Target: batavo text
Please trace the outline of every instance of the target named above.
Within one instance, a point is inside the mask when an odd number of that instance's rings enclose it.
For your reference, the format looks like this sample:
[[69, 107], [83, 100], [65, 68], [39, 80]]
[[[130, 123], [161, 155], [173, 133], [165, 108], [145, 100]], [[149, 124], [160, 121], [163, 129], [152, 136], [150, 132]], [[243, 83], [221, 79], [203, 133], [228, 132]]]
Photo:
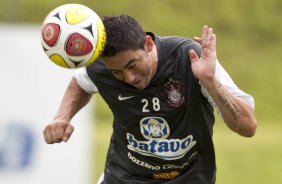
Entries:
[[160, 158], [166, 160], [175, 160], [183, 157], [197, 142], [194, 140], [192, 135], [188, 135], [186, 138], [182, 139], [151, 139], [147, 141], [140, 141], [135, 138], [132, 134], [127, 133], [128, 146], [128, 149], [138, 153], [146, 156], [150, 156]]

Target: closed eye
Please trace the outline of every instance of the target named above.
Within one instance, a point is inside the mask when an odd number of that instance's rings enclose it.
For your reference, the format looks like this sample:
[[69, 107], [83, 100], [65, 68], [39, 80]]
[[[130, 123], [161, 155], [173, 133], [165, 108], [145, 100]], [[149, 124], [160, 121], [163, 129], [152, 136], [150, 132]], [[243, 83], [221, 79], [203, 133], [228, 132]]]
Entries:
[[133, 69], [136, 65], [136, 61], [135, 63], [129, 65], [128, 67], [129, 69]]
[[[136, 67], [137, 63], [136, 59], [133, 59], [127, 63], [123, 68], [126, 69], [132, 69]], [[110, 69], [113, 74], [116, 75], [120, 74], [122, 71], [123, 70], [120, 70]]]

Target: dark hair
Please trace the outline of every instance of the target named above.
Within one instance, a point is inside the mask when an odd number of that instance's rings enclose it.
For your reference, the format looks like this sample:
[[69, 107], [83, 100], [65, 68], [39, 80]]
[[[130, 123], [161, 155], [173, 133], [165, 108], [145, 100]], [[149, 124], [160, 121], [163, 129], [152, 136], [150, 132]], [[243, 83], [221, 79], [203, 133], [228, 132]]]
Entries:
[[105, 27], [106, 33], [106, 43], [102, 56], [107, 57], [113, 56], [122, 51], [129, 50], [145, 49], [144, 48], [144, 46], [146, 34], [140, 24], [133, 18], [127, 15], [114, 15], [112, 16], [103, 18], [103, 22]]

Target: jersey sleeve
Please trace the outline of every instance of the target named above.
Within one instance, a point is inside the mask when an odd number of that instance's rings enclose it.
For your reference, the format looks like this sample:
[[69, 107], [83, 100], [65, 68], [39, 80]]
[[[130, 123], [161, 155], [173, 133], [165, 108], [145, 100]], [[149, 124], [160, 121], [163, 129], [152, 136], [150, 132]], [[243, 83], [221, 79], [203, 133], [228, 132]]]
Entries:
[[[230, 92], [234, 95], [241, 98], [242, 99], [246, 102], [254, 109], [254, 100], [252, 96], [244, 92], [238, 88], [229, 75], [221, 65], [217, 59], [216, 64], [216, 69], [215, 74], [216, 76], [224, 87]], [[203, 95], [204, 96], [206, 97], [208, 101], [216, 110], [221, 118], [222, 118], [222, 115], [219, 109], [214, 101], [206, 89], [200, 84], [201, 86], [201, 91]]]
[[88, 74], [85, 67], [77, 69], [74, 75], [74, 76], [76, 79], [79, 85], [83, 90], [89, 94], [99, 93], [98, 92], [98, 90], [96, 86], [93, 82], [88, 75]]

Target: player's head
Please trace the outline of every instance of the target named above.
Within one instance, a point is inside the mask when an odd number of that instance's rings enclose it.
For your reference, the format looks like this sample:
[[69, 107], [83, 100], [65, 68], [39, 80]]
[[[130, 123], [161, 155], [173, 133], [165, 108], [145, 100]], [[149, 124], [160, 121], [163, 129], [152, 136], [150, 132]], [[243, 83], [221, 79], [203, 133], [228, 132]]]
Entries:
[[108, 69], [112, 71], [113, 74], [117, 79], [127, 83], [139, 89], [144, 89], [148, 85], [154, 74], [156, 70], [156, 64], [157, 60], [156, 53], [156, 49], [154, 49], [154, 42], [152, 38], [146, 34], [140, 24], [133, 18], [127, 15], [112, 15], [114, 16], [104, 18], [103, 21], [106, 31], [107, 39], [105, 48], [102, 56], [105, 62]]
[[104, 49], [103, 54], [104, 57], [108, 57], [113, 56], [122, 51], [129, 50], [131, 50], [144, 49], [144, 45], [146, 36], [146, 34], [140, 24], [133, 18], [127, 15], [114, 15], [110, 17], [104, 17], [103, 22], [105, 26], [107, 38], [107, 41]]

